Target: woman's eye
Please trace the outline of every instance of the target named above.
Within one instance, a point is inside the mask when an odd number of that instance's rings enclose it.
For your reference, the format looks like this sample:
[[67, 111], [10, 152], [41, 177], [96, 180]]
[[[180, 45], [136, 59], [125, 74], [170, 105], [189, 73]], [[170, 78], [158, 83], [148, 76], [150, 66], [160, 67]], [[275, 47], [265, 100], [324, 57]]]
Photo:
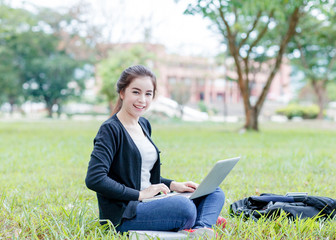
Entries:
[[137, 91], [133, 91], [134, 94], [139, 94], [139, 92]]
[[146, 93], [147, 96], [152, 96], [152, 93]]

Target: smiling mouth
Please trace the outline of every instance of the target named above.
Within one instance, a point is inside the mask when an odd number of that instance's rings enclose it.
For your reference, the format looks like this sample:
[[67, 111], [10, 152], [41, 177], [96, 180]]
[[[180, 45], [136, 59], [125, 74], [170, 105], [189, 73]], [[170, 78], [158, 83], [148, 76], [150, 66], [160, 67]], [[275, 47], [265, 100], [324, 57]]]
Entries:
[[145, 106], [138, 106], [134, 105], [135, 108], [140, 109], [145, 109]]

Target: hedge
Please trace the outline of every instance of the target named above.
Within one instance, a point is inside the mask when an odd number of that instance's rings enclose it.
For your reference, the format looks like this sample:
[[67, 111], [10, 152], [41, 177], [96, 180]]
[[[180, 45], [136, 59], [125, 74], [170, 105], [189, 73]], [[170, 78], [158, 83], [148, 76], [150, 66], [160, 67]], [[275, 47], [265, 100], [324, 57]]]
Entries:
[[304, 105], [294, 104], [290, 104], [286, 106], [286, 107], [278, 109], [276, 112], [278, 114], [286, 116], [288, 119], [292, 119], [294, 117], [301, 117], [304, 119], [313, 119], [317, 118], [319, 111], [319, 107], [316, 105], [315, 104], [311, 105]]

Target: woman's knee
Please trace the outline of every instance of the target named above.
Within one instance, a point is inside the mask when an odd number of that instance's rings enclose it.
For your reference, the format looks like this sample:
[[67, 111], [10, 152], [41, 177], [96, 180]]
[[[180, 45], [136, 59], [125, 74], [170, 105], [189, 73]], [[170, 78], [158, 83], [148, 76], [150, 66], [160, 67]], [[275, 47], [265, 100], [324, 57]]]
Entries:
[[219, 187], [216, 188], [216, 189], [212, 194], [219, 200], [223, 202], [224, 205], [225, 199], [225, 194], [223, 190]]
[[195, 205], [192, 201], [187, 198], [180, 196], [176, 196], [174, 200], [176, 201], [176, 205], [178, 209], [176, 209], [179, 213], [179, 217], [182, 221], [181, 220], [182, 224], [181, 229], [191, 228], [195, 223], [197, 215], [197, 209]]

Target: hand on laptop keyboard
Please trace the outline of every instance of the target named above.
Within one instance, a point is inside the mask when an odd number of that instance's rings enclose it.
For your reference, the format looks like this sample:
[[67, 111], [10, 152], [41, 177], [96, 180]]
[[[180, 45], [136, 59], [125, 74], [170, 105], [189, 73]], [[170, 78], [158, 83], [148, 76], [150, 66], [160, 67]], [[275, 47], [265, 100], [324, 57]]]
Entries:
[[170, 189], [173, 191], [180, 192], [194, 192], [197, 188], [199, 184], [197, 184], [191, 181], [185, 182], [178, 182], [172, 181], [170, 185]]
[[166, 194], [170, 192], [170, 190], [165, 184], [161, 183], [162, 184], [154, 184], [145, 189], [141, 191], [140, 190], [139, 197], [139, 201], [144, 200], [142, 199], [150, 198], [156, 195], [161, 192], [165, 193]]

